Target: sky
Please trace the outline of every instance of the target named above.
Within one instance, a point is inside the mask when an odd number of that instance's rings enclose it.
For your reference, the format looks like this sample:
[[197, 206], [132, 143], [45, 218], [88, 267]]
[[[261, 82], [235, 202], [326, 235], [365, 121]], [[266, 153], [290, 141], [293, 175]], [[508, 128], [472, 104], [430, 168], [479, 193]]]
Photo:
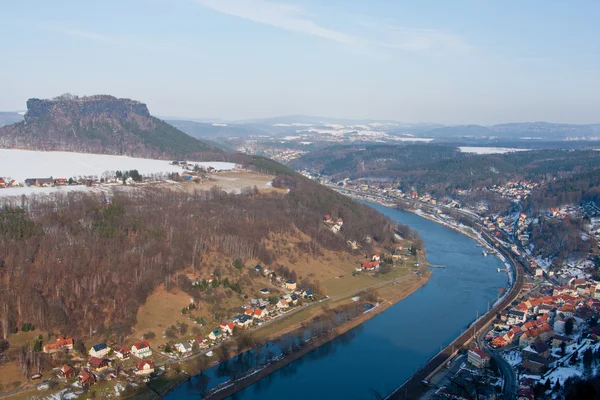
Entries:
[[433, 122], [449, 124], [486, 124], [534, 121], [577, 123], [599, 123], [600, 115], [600, 1], [592, 0], [489, 0], [105, 0], [101, 1], [61, 0], [0, 0], [0, 111], [24, 110], [27, 98], [50, 98], [67, 92], [80, 95], [109, 94], [145, 102], [153, 115], [211, 119], [238, 120], [293, 114], [361, 119], [386, 119], [407, 122]]

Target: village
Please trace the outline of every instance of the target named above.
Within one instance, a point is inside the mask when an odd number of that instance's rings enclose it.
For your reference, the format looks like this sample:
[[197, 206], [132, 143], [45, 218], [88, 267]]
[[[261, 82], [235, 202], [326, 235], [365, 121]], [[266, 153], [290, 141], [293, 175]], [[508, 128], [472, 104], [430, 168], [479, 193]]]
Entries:
[[[173, 161], [170, 165], [182, 168], [181, 173], [155, 173], [142, 176], [137, 169], [126, 171], [106, 171], [99, 175], [82, 175], [72, 176], [68, 178], [64, 177], [34, 177], [26, 178], [21, 182], [9, 177], [0, 177], [0, 189], [22, 187], [40, 188], [70, 186], [97, 186], [103, 184], [115, 184], [130, 185], [144, 181], [148, 181], [157, 182], [171, 180], [177, 182], [198, 182], [208, 174], [213, 174], [221, 171], [211, 166], [202, 166], [184, 161]], [[236, 166], [235, 170], [242, 170], [241, 166]]]

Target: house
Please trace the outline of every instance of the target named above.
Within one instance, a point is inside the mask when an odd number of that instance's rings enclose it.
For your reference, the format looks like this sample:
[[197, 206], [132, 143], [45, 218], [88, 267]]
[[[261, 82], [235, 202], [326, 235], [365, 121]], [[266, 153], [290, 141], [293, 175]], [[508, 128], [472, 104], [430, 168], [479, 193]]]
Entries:
[[254, 310], [254, 312], [253, 317], [259, 319], [266, 318], [264, 317], [268, 316], [268, 311], [265, 309], [267, 308], [261, 308]]
[[134, 371], [134, 374], [141, 376], [149, 375], [149, 374], [153, 373], [155, 368], [155, 364], [150, 360], [140, 360], [136, 363], [136, 367]]
[[75, 372], [73, 368], [66, 364], [64, 364], [58, 371], [61, 377], [68, 379], [72, 378], [74, 376]]
[[297, 285], [296, 282], [296, 281], [289, 279], [285, 281], [285, 288], [289, 290], [296, 290]]
[[221, 337], [222, 332], [218, 329], [214, 329], [208, 336], [208, 338], [213, 341], [217, 340], [217, 338]]
[[255, 267], [255, 271], [258, 273], [262, 273], [262, 266], [258, 264]]
[[378, 254], [376, 254], [372, 256], [372, 261], [380, 261], [381, 259], [380, 255]]
[[298, 297], [294, 294], [290, 296], [291, 300], [291, 302], [294, 306], [295, 305], [298, 303]]
[[546, 322], [540, 326], [528, 330], [520, 337], [519, 342], [519, 346], [523, 348], [534, 343], [539, 340], [545, 341], [550, 339], [552, 335], [552, 329]]
[[468, 362], [477, 368], [486, 368], [489, 366], [491, 358], [488, 354], [478, 348], [475, 348], [468, 351]]
[[306, 289], [302, 294], [305, 298], [313, 296], [313, 294], [311, 290], [310, 289]]
[[192, 350], [192, 346], [188, 343], [190, 342], [185, 342], [181, 343], [177, 343], [175, 344], [175, 348], [182, 354], [190, 353]]
[[252, 317], [245, 315], [243, 315], [238, 321], [237, 323], [239, 327], [245, 328], [250, 326], [252, 322]]
[[323, 220], [324, 223], [331, 223], [333, 222], [331, 216], [327, 214], [328, 215], [324, 215]]
[[336, 234], [339, 233], [339, 232], [341, 228], [340, 226], [336, 224], [337, 225], [335, 225], [331, 227], [331, 231]]
[[92, 356], [88, 359], [87, 363], [88, 367], [97, 372], [101, 371], [107, 368], [111, 365], [110, 360], [102, 358], [100, 358]]
[[220, 324], [220, 328], [223, 333], [233, 334], [233, 330], [235, 326], [235, 324], [234, 322], [231, 322], [227, 323], [222, 323]]
[[526, 313], [521, 311], [514, 310], [510, 310], [508, 313], [507, 324], [512, 325], [520, 324], [525, 322], [526, 318]]
[[553, 336], [552, 343], [552, 348], [560, 348], [563, 342], [567, 346], [571, 345], [575, 343], [574, 339], [569, 338], [561, 335], [556, 334]]
[[25, 179], [25, 184], [28, 186], [49, 187], [54, 185], [54, 179], [51, 177], [47, 178], [29, 178]]
[[149, 356], [152, 355], [152, 351], [148, 342], [146, 341], [142, 341], [133, 345], [131, 349], [131, 354], [139, 358], [144, 358]]
[[6, 181], [2, 178], [0, 178], [0, 188], [5, 188], [7, 185]]
[[78, 376], [78, 380], [80, 384], [83, 388], [87, 388], [91, 386], [95, 383], [95, 378], [93, 374], [83, 369], [82, 369], [79, 374]]
[[110, 350], [110, 348], [104, 343], [100, 343], [95, 345], [89, 350], [88, 354], [93, 357], [99, 358], [103, 358], [107, 356]]
[[270, 294], [270, 290], [268, 288], [264, 288], [260, 290], [260, 292], [262, 295], [266, 295]]
[[538, 374], [545, 372], [551, 364], [550, 355], [551, 348], [544, 342], [539, 340], [523, 349], [522, 354], [522, 365], [525, 370]]
[[55, 343], [46, 344], [43, 348], [43, 352], [49, 354], [54, 353], [61, 350], [73, 350], [73, 338], [65, 338], [62, 336], [58, 336]]
[[131, 355], [131, 354], [130, 350], [124, 347], [120, 346], [115, 346], [114, 349], [114, 354], [115, 354], [117, 358], [124, 360], [129, 359], [129, 358]]
[[558, 313], [561, 313], [564, 317], [568, 318], [573, 316], [576, 312], [576, 308], [573, 305], [569, 304], [564, 304], [563, 306], [558, 309]]
[[342, 218], [338, 218], [336, 222], [336, 224], [340, 226], [340, 228], [343, 224], [343, 220]]
[[377, 261], [373, 261], [369, 262], [363, 262], [361, 265], [361, 269], [365, 271], [374, 271], [378, 269], [379, 267], [379, 262]]
[[68, 184], [68, 180], [65, 178], [56, 178], [54, 182], [56, 186], [57, 185], [63, 186]]
[[277, 308], [281, 309], [285, 309], [289, 308], [289, 306], [287, 302], [283, 299], [280, 299], [278, 303], [276, 304]]

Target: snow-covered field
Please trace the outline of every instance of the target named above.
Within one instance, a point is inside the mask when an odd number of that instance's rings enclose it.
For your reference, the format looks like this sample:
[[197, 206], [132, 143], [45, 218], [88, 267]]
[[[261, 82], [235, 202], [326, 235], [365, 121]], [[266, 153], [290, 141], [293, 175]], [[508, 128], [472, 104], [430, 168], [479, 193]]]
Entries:
[[[102, 172], [121, 170], [121, 171], [137, 169], [141, 175], [157, 173], [183, 172], [181, 167], [170, 165], [170, 161], [127, 157], [122, 156], [67, 152], [51, 152], [10, 149], [0, 149], [0, 177], [11, 178], [21, 182], [28, 178], [45, 178], [51, 176], [55, 178], [68, 178], [76, 176], [101, 176]], [[218, 170], [233, 170], [236, 164], [224, 162], [200, 162], [190, 161], [190, 163], [206, 167], [211, 166]]]
[[462, 146], [458, 148], [460, 151], [465, 153], [484, 154], [503, 154], [511, 152], [530, 151], [529, 149], [512, 148], [494, 147], [478, 147]]

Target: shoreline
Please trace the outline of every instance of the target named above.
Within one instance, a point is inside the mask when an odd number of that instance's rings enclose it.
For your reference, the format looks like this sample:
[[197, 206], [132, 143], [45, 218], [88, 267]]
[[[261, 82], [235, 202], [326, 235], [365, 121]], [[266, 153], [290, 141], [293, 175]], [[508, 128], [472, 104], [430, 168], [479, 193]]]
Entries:
[[[511, 276], [511, 271], [517, 275], [517, 264], [508, 257], [508, 261], [499, 251], [498, 253], [499, 259], [508, 267], [507, 272], [509, 279], [509, 287], [505, 294], [497, 299], [493, 307], [484, 314], [470, 323], [468, 327], [475, 327], [479, 322], [488, 318], [500, 304], [504, 302], [511, 294], [515, 296], [514, 292], [518, 286], [517, 279], [513, 280]], [[414, 209], [409, 209], [401, 208], [400, 204], [395, 204], [395, 208], [403, 211], [410, 212], [418, 216], [439, 224], [476, 241], [487, 248], [494, 248], [486, 240], [478, 235], [470, 234], [456, 226], [439, 220], [424, 212], [420, 208]], [[395, 390], [384, 399], [391, 399], [400, 398], [398, 392], [403, 387], [416, 377], [422, 370], [417, 371], [407, 379]], [[451, 343], [438, 353], [431, 358], [427, 363], [434, 361], [432, 360], [446, 352], [448, 348], [461, 338], [465, 333], [454, 339]]]
[[336, 328], [321, 335], [302, 347], [297, 351], [255, 371], [251, 371], [245, 376], [240, 378], [235, 382], [225, 382], [222, 388], [216, 387], [207, 393], [203, 398], [208, 399], [220, 400], [229, 397], [246, 388], [282, 368], [355, 328], [379, 314], [411, 295], [427, 283], [431, 274], [431, 270], [426, 273], [418, 277], [419, 279], [404, 290], [390, 298], [384, 300], [377, 306], [369, 311], [365, 312], [356, 318]]

